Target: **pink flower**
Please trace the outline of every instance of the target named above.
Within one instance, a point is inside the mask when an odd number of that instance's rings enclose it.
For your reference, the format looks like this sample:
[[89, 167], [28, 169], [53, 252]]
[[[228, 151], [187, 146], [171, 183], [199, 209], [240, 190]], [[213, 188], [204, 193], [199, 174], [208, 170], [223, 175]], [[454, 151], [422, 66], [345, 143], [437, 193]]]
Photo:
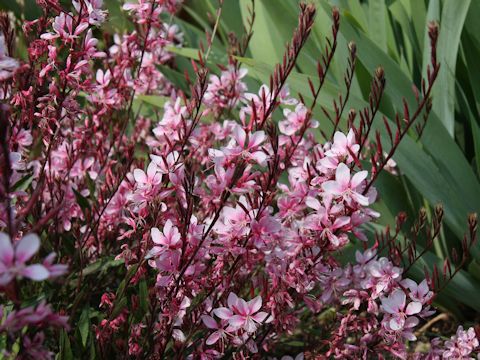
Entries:
[[369, 206], [369, 200], [366, 196], [362, 195], [359, 189], [369, 172], [365, 171], [360, 171], [350, 178], [350, 168], [343, 163], [340, 163], [336, 169], [335, 180], [327, 181], [322, 184], [322, 187], [326, 194], [335, 197], [342, 197], [345, 202], [351, 206], [353, 202], [357, 203], [364, 206]]
[[240, 237], [246, 235], [249, 231], [249, 226], [251, 222], [251, 219], [248, 213], [244, 210], [246, 202], [244, 198], [240, 198], [240, 202], [243, 206], [237, 205], [234, 209], [233, 207], [225, 206], [222, 213], [223, 217], [223, 221], [215, 223], [214, 229], [217, 233], [226, 239], [231, 238]]
[[104, 22], [106, 18], [107, 12], [101, 9], [103, 5], [103, 0], [84, 0], [80, 3], [79, 1], [73, 0], [72, 2], [74, 6], [78, 13], [84, 13], [88, 14], [88, 23], [92, 25], [100, 25]]
[[68, 269], [68, 265], [62, 264], [55, 264], [53, 263], [56, 257], [56, 253], [52, 252], [43, 260], [42, 265], [47, 269], [49, 273], [49, 277], [56, 277], [64, 275], [67, 271]]
[[37, 235], [33, 234], [29, 234], [25, 236], [13, 247], [8, 235], [4, 233], [0, 233], [0, 286], [4, 286], [8, 284], [16, 277], [20, 278], [25, 277], [35, 281], [41, 281], [47, 279], [50, 274], [46, 267], [40, 264], [36, 264], [27, 266], [26, 264], [40, 248], [40, 241]]
[[387, 297], [381, 298], [382, 309], [385, 313], [390, 314], [388, 324], [389, 328], [394, 331], [398, 331], [404, 328], [410, 328], [418, 324], [418, 318], [411, 316], [419, 313], [422, 308], [422, 304], [419, 302], [411, 302], [406, 306], [406, 296], [403, 290], [397, 289]]
[[163, 229], [163, 233], [157, 228], [151, 228], [151, 235], [152, 241], [159, 246], [154, 246], [149, 253], [156, 258], [154, 263], [150, 264], [161, 271], [167, 271], [172, 272], [178, 269], [180, 257], [180, 248], [182, 244], [181, 235], [178, 230], [173, 224], [171, 220], [167, 220]]
[[97, 50], [98, 41], [99, 40], [93, 37], [92, 29], [89, 29], [85, 38], [84, 45], [84, 50], [88, 57], [97, 58], [102, 58], [106, 57], [106, 53]]
[[158, 170], [157, 166], [153, 161], [147, 166], [147, 173], [141, 169], [136, 169], [133, 171], [133, 175], [138, 187], [141, 189], [149, 189], [160, 184], [162, 180], [162, 174]]
[[166, 156], [158, 156], [151, 153], [150, 158], [157, 166], [159, 172], [163, 174], [167, 174], [171, 172], [175, 172], [183, 164], [179, 163], [180, 155], [177, 151], [173, 151]]
[[162, 247], [155, 247], [152, 249], [159, 249], [155, 251], [162, 251], [166, 248], [172, 249], [176, 249], [181, 241], [181, 236], [177, 228], [173, 225], [171, 220], [167, 220], [165, 224], [163, 229], [163, 233], [156, 227], [151, 229], [151, 236], [154, 243]]
[[265, 164], [267, 158], [267, 154], [260, 147], [266, 138], [264, 131], [258, 131], [254, 133], [248, 133], [238, 124], [233, 130], [233, 139], [227, 147], [222, 148], [222, 151], [228, 156], [235, 157], [239, 156], [248, 161], [254, 161], [261, 165]]
[[3, 81], [13, 76], [14, 72], [19, 66], [19, 62], [15, 59], [8, 56], [7, 51], [5, 44], [5, 39], [3, 35], [0, 35], [0, 81]]
[[351, 281], [347, 277], [342, 268], [335, 268], [323, 275], [320, 280], [322, 287], [323, 292], [322, 293], [321, 300], [326, 303], [330, 303], [333, 297], [336, 297], [342, 294], [347, 288]]
[[[206, 345], [211, 345], [215, 344], [218, 340], [222, 339], [222, 340], [226, 338], [228, 333], [224, 330], [223, 326], [219, 325], [215, 319], [208, 315], [202, 315], [202, 320], [206, 327], [210, 329], [214, 329], [215, 331], [211, 334], [209, 336], [206, 340]], [[223, 324], [226, 321], [222, 321]]]
[[443, 354], [443, 359], [469, 359], [472, 352], [478, 348], [479, 344], [475, 331], [473, 327], [465, 331], [462, 326], [459, 326], [455, 335], [445, 342], [445, 351]]
[[434, 294], [430, 290], [428, 286], [427, 280], [425, 278], [419, 285], [414, 281], [410, 279], [405, 279], [400, 283], [404, 286], [407, 287], [410, 291], [409, 295], [412, 300], [425, 304], [429, 302], [432, 298]]
[[221, 319], [228, 320], [230, 327], [226, 329], [232, 331], [239, 329], [243, 329], [248, 333], [256, 332], [257, 324], [264, 322], [268, 315], [268, 313], [259, 311], [262, 306], [262, 298], [259, 296], [247, 302], [245, 300], [238, 297], [234, 293], [230, 293], [227, 301], [229, 308], [221, 307], [214, 310], [214, 314]]
[[41, 38], [47, 40], [53, 40], [60, 37], [63, 39], [71, 41], [78, 37], [82, 32], [86, 30], [89, 26], [88, 22], [81, 22], [74, 27], [74, 18], [71, 14], [67, 14], [63, 12], [58, 16], [56, 17], [52, 26], [54, 31], [55, 32], [46, 33], [41, 35]]
[[384, 291], [389, 291], [394, 285], [397, 281], [401, 280], [402, 270], [394, 265], [386, 258], [381, 258], [377, 261], [373, 261], [369, 263], [368, 267], [369, 275], [371, 275], [367, 280], [365, 284], [365, 288], [374, 288], [373, 296], [377, 296]]
[[214, 111], [218, 112], [223, 109], [234, 107], [242, 96], [246, 89], [246, 85], [241, 80], [247, 73], [246, 69], [237, 70], [234, 66], [229, 66], [226, 70], [222, 71], [221, 76], [213, 75], [210, 76], [210, 81], [204, 97], [204, 102], [208, 105], [214, 107]]
[[[300, 103], [296, 107], [294, 111], [287, 109], [284, 110], [284, 115], [287, 119], [279, 122], [279, 130], [284, 134], [288, 136], [292, 136], [305, 125], [308, 113], [308, 109], [304, 105]], [[318, 127], [318, 122], [314, 120], [310, 120], [309, 127], [314, 128]]]
[[[42, 300], [36, 307], [31, 306], [10, 312], [2, 321], [3, 315], [0, 319], [0, 332], [4, 331], [11, 332], [16, 332], [29, 325], [40, 326], [48, 326], [61, 327], [67, 329], [69, 328], [68, 323], [68, 317], [60, 315], [54, 312], [49, 304]], [[2, 315], [4, 309], [0, 304], [0, 315]]]
[[333, 143], [329, 150], [325, 154], [326, 156], [331, 157], [336, 157], [341, 161], [345, 161], [349, 164], [353, 159], [351, 154], [357, 156], [360, 148], [360, 145], [356, 143], [355, 134], [353, 130], [354, 129], [350, 129], [346, 137], [343, 132], [336, 132], [334, 135]]
[[345, 216], [330, 216], [333, 213], [338, 213], [342, 208], [338, 206], [331, 206], [331, 201], [327, 200], [325, 205], [327, 207], [322, 206], [319, 200], [309, 196], [306, 201], [307, 206], [316, 210], [316, 212], [308, 216], [305, 220], [305, 228], [312, 230], [321, 232], [322, 237], [327, 237], [333, 247], [338, 247], [344, 245], [348, 240], [346, 233], [339, 233], [339, 231], [346, 227], [350, 222], [350, 218]]

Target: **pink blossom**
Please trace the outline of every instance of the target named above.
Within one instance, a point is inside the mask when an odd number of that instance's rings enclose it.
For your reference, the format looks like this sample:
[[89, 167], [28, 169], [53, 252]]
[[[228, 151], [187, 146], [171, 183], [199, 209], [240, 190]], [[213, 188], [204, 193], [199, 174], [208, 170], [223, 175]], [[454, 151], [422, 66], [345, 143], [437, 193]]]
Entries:
[[422, 308], [422, 304], [419, 302], [411, 302], [406, 305], [406, 296], [403, 290], [397, 289], [387, 297], [381, 298], [382, 310], [389, 314], [388, 321], [388, 328], [394, 331], [397, 331], [415, 326], [418, 322], [418, 318], [411, 316], [419, 313]]
[[19, 67], [19, 63], [16, 59], [9, 57], [7, 51], [5, 43], [5, 37], [2, 35], [0, 35], [0, 81], [4, 81], [12, 77], [15, 71]]
[[333, 143], [328, 151], [324, 152], [327, 157], [333, 157], [337, 158], [341, 162], [351, 163], [354, 160], [352, 154], [357, 157], [360, 147], [360, 145], [356, 143], [355, 134], [351, 128], [346, 136], [344, 133], [338, 131], [334, 134]]
[[133, 175], [138, 187], [143, 190], [148, 190], [160, 184], [162, 180], [162, 174], [158, 170], [157, 165], [152, 161], [148, 166], [146, 172], [140, 169], [136, 169], [133, 171]]
[[380, 294], [384, 291], [389, 291], [397, 282], [401, 280], [401, 276], [402, 270], [394, 265], [386, 258], [380, 258], [379, 260], [370, 262], [367, 269], [368, 269], [369, 275], [371, 275], [364, 283], [365, 288], [374, 288], [374, 296], [378, 296]]
[[63, 12], [58, 16], [56, 17], [52, 26], [54, 32], [42, 34], [40, 38], [47, 40], [53, 40], [60, 37], [65, 40], [72, 41], [80, 35], [84, 31], [88, 28], [89, 25], [88, 22], [82, 22], [74, 27], [74, 18], [72, 14], [67, 14]]
[[443, 359], [462, 359], [471, 358], [472, 352], [478, 349], [479, 345], [479, 342], [475, 332], [474, 328], [469, 328], [466, 332], [461, 325], [459, 326], [455, 335], [445, 342], [445, 350], [443, 354]]
[[[49, 304], [46, 304], [44, 300], [36, 306], [31, 306], [10, 312], [4, 319], [0, 318], [0, 332], [5, 331], [11, 333], [16, 332], [29, 325], [40, 326], [53, 326], [68, 329], [68, 322], [67, 324], [68, 317], [60, 315], [54, 312]], [[0, 315], [2, 315], [4, 308], [0, 305]]]
[[364, 206], [369, 206], [369, 199], [360, 192], [361, 185], [368, 175], [368, 171], [359, 171], [350, 178], [350, 168], [343, 163], [340, 163], [336, 169], [335, 180], [327, 181], [322, 184], [322, 187], [326, 194], [336, 197], [341, 197], [345, 202], [351, 206], [354, 202]]
[[267, 154], [261, 149], [261, 145], [266, 138], [264, 131], [259, 131], [252, 133], [248, 133], [238, 124], [233, 130], [233, 138], [227, 147], [222, 148], [222, 152], [229, 157], [240, 157], [248, 161], [254, 161], [261, 165], [265, 165], [267, 158]]
[[308, 109], [302, 104], [297, 104], [294, 111], [289, 109], [285, 109], [283, 113], [286, 118], [285, 120], [279, 122], [279, 130], [284, 134], [288, 136], [292, 136], [293, 135], [304, 126], [307, 126], [311, 128], [318, 128], [318, 122], [314, 120], [309, 120], [309, 124], [305, 124], [306, 119], [307, 121]]
[[180, 248], [182, 244], [181, 235], [178, 230], [173, 224], [171, 220], [167, 220], [165, 224], [162, 232], [157, 228], [151, 228], [151, 236], [152, 240], [156, 245], [151, 249], [150, 253], [156, 260], [150, 264], [158, 269], [158, 270], [172, 272], [177, 270], [180, 258]]
[[183, 165], [179, 162], [180, 154], [176, 151], [172, 151], [166, 156], [158, 156], [151, 153], [150, 158], [157, 166], [158, 170], [161, 174], [167, 174], [175, 171]]
[[165, 248], [169, 248], [173, 249], [177, 248], [181, 240], [181, 236], [177, 228], [172, 224], [171, 220], [167, 220], [165, 224], [163, 229], [163, 233], [157, 228], [152, 228], [151, 232], [152, 240], [156, 245], [161, 245], [161, 248], [154, 247], [154, 252], [162, 252]]
[[230, 326], [226, 331], [233, 331], [239, 329], [243, 329], [248, 333], [252, 333], [256, 331], [257, 325], [262, 323], [267, 319], [268, 313], [259, 311], [262, 306], [262, 298], [259, 296], [247, 302], [241, 298], [237, 297], [234, 293], [230, 293], [228, 297], [228, 308], [221, 307], [214, 310], [214, 314], [221, 319], [228, 320]]
[[427, 304], [432, 299], [434, 294], [430, 290], [426, 279], [425, 279], [417, 285], [416, 282], [410, 279], [404, 279], [401, 283], [402, 285], [410, 290], [409, 295], [412, 300], [423, 304]]
[[26, 264], [40, 248], [40, 241], [37, 235], [33, 234], [29, 234], [23, 237], [14, 247], [8, 235], [0, 232], [0, 286], [4, 286], [10, 283], [15, 277], [20, 278], [25, 277], [35, 281], [41, 281], [47, 279], [51, 273], [41, 264], [27, 265]]
[[56, 253], [51, 253], [43, 260], [42, 264], [47, 270], [49, 273], [49, 277], [56, 277], [64, 275], [68, 270], [68, 265], [64, 264], [55, 264], [53, 263], [56, 257]]
[[76, 0], [73, 0], [72, 3], [74, 7], [78, 13], [83, 13], [88, 15], [88, 23], [92, 25], [101, 25], [105, 21], [107, 12], [101, 9], [103, 5], [103, 0], [84, 0], [80, 2]]
[[215, 108], [217, 112], [223, 109], [231, 108], [235, 106], [241, 98], [246, 89], [246, 85], [241, 80], [247, 73], [246, 69], [237, 70], [234, 66], [229, 66], [226, 70], [222, 71], [220, 77], [216, 75], [211, 75], [207, 91], [204, 97], [204, 101], [206, 104]]
[[[316, 212], [306, 217], [305, 222], [305, 227], [308, 229], [321, 232], [322, 237], [327, 238], [333, 247], [343, 246], [348, 240], [345, 234], [338, 231], [344, 229], [350, 222], [350, 218], [345, 216], [336, 216], [335, 213], [339, 213], [342, 209], [338, 206], [333, 206], [329, 198], [326, 202], [326, 207], [322, 206], [320, 202], [316, 198], [308, 197], [305, 203], [312, 209], [316, 210]], [[331, 218], [333, 218], [333, 224]]]
[[[206, 340], [206, 345], [211, 345], [215, 344], [218, 340], [223, 340], [227, 337], [227, 333], [222, 325], [219, 325], [216, 320], [212, 317], [208, 315], [202, 315], [202, 320], [206, 327], [210, 329], [215, 330], [214, 332], [210, 334]], [[223, 325], [225, 325], [226, 321], [222, 320]]]

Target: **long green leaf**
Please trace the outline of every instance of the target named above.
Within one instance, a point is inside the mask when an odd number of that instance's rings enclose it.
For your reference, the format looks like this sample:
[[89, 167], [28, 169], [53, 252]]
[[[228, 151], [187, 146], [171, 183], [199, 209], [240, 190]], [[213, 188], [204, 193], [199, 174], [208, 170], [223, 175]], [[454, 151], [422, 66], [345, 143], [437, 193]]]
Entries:
[[440, 33], [438, 43], [438, 59], [441, 64], [441, 70], [439, 74], [438, 83], [434, 90], [433, 108], [440, 120], [447, 130], [449, 134], [453, 137], [454, 133], [455, 119], [454, 115], [455, 107], [455, 74], [456, 64], [460, 41], [460, 38], [470, 4], [470, 0], [445, 0], [442, 13]]

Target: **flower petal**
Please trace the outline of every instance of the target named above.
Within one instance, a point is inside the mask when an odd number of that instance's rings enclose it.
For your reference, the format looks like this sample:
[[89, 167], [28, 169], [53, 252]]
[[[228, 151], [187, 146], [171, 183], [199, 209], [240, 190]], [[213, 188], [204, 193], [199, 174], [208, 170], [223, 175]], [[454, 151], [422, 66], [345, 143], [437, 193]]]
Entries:
[[202, 321], [205, 325], [207, 327], [211, 329], [218, 329], [218, 325], [216, 321], [211, 316], [207, 315], [202, 315], [201, 317]]
[[147, 176], [143, 170], [139, 169], [135, 169], [133, 172], [133, 175], [136, 182], [139, 183], [143, 184], [147, 183]]
[[252, 314], [253, 314], [259, 311], [262, 305], [262, 300], [261, 296], [258, 296], [248, 302], [249, 313]]
[[399, 317], [394, 317], [390, 320], [389, 324], [390, 328], [395, 331], [402, 329], [405, 321], [403, 318]]
[[156, 163], [152, 161], [148, 166], [147, 169], [147, 174], [148, 178], [152, 179], [155, 175], [157, 172], [157, 167]]
[[319, 200], [313, 197], [308, 196], [305, 202], [305, 203], [308, 207], [314, 209], [314, 210], [318, 210], [323, 207], [321, 205], [321, 204]]
[[341, 195], [343, 191], [343, 190], [342, 186], [337, 182], [335, 181], [327, 181], [322, 184], [322, 189], [327, 193], [333, 195]]
[[207, 338], [206, 343], [208, 345], [212, 345], [216, 343], [220, 338], [220, 333], [219, 331], [215, 331]]
[[239, 146], [244, 147], [245, 147], [246, 133], [244, 129], [239, 125], [237, 125], [233, 130], [233, 134], [232, 134], [236, 141]]
[[40, 242], [39, 237], [35, 234], [28, 234], [22, 238], [15, 248], [15, 257], [17, 262], [24, 263], [32, 258], [32, 257], [38, 250], [40, 246]]
[[354, 175], [353, 176], [351, 180], [351, 186], [352, 188], [356, 188], [367, 178], [368, 174], [368, 172], [366, 171], [360, 171]]
[[237, 328], [243, 326], [247, 319], [243, 316], [239, 315], [233, 315], [229, 320], [229, 324], [232, 326]]
[[164, 244], [163, 240], [162, 242], [163, 236], [158, 228], [155, 227], [151, 229], [151, 237], [154, 243], [163, 245]]
[[254, 133], [250, 136], [248, 147], [250, 148], [253, 148], [259, 146], [265, 139], [265, 132], [263, 131], [258, 131]]
[[5, 272], [7, 273], [2, 273], [0, 276], [0, 286], [4, 286], [9, 284], [12, 280], [14, 277], [12, 273], [10, 272]]
[[249, 307], [247, 303], [244, 299], [239, 298], [237, 301], [234, 311], [240, 314], [245, 316], [250, 314], [249, 309]]
[[214, 309], [213, 312], [217, 317], [221, 319], [228, 320], [233, 316], [233, 312], [229, 309], [225, 307], [219, 307], [221, 308]]
[[[231, 292], [228, 297], [227, 303], [230, 308], [231, 308], [237, 304], [238, 299], [237, 295], [232, 292]], [[233, 217], [235, 214], [235, 209], [231, 208], [225, 208], [225, 213], [228, 210], [232, 212], [232, 216], [229, 217]]]
[[2, 232], [0, 232], [0, 262], [1, 262], [7, 266], [11, 265], [13, 261], [14, 256], [14, 252], [10, 239], [8, 235]]
[[267, 318], [268, 314], [267, 312], [259, 312], [253, 316], [252, 317], [256, 322], [261, 323]]
[[348, 166], [343, 163], [340, 163], [337, 168], [336, 171], [336, 180], [343, 188], [347, 188], [349, 183], [350, 183], [350, 170]]
[[28, 266], [21, 271], [21, 275], [35, 281], [41, 281], [46, 279], [49, 277], [49, 273], [47, 269], [42, 265], [38, 264]]
[[420, 312], [422, 308], [422, 304], [419, 302], [411, 302], [407, 305], [406, 312], [404, 312], [408, 315], [412, 315], [416, 314]]

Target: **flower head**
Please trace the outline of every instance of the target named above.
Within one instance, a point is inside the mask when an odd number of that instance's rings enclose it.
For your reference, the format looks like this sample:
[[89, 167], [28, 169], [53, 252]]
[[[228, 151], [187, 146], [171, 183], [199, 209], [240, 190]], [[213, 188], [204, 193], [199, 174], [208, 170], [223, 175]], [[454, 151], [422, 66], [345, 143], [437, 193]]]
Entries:
[[12, 244], [10, 238], [7, 234], [0, 232], [0, 286], [4, 286], [10, 283], [15, 277], [20, 278], [25, 277], [37, 281], [41, 281], [47, 279], [50, 274], [46, 267], [40, 264], [26, 265], [26, 264], [40, 248], [40, 241], [37, 235], [33, 234], [29, 234], [25, 236], [14, 246]]

